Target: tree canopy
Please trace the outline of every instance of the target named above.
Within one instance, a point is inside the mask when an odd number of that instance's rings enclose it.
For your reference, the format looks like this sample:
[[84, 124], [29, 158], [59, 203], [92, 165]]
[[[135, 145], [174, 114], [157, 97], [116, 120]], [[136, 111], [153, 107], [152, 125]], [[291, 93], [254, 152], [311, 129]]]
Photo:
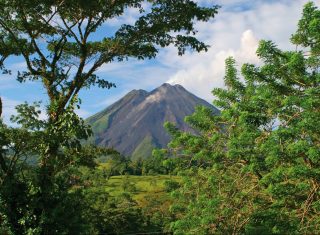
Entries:
[[178, 216], [172, 227], [176, 234], [319, 234], [320, 212], [320, 128], [320, 77], [319, 73], [320, 61], [319, 53], [320, 37], [320, 10], [312, 3], [307, 3], [304, 8], [296, 33], [290, 39], [297, 49], [293, 51], [283, 51], [270, 41], [261, 40], [257, 53], [263, 65], [244, 64], [241, 69], [241, 74], [238, 73], [236, 61], [232, 58], [226, 59], [226, 74], [224, 79], [226, 88], [212, 90], [216, 98], [215, 103], [221, 110], [221, 115], [215, 117], [210, 109], [201, 107], [191, 116], [185, 119], [191, 126], [198, 130], [200, 134], [195, 136], [178, 130], [168, 123], [167, 125], [174, 138], [169, 146], [174, 153], [181, 158], [186, 159], [186, 163], [182, 164], [183, 169], [180, 174], [184, 177], [184, 185], [174, 193], [178, 202], [171, 208]]

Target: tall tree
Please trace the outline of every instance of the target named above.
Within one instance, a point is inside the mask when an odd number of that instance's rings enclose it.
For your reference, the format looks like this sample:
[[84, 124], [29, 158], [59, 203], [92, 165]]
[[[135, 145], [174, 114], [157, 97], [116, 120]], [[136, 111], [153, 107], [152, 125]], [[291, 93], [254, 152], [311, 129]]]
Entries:
[[209, 109], [201, 108], [185, 120], [201, 133], [195, 136], [178, 131], [172, 125], [168, 126], [174, 138], [170, 145], [172, 151], [188, 160], [183, 166], [188, 168], [180, 173], [185, 176], [183, 187], [176, 191], [177, 202], [173, 209], [179, 217], [172, 225], [173, 232], [179, 234], [320, 234], [320, 179], [320, 128], [320, 76], [319, 72], [320, 62], [320, 10], [312, 3], [307, 3], [304, 8], [296, 33], [292, 35], [291, 41], [298, 48], [294, 51], [281, 51], [272, 41], [261, 41], [257, 53], [263, 63], [260, 67], [250, 64], [243, 64], [241, 71], [244, 81], [239, 78], [235, 60], [231, 58], [226, 60], [225, 89], [214, 89], [213, 93], [217, 98], [215, 104], [222, 109], [220, 116], [213, 116]]
[[[97, 85], [103, 88], [112, 88], [115, 84], [99, 78], [96, 73], [103, 64], [134, 58], [143, 60], [156, 57], [160, 48], [172, 45], [177, 48], [180, 56], [189, 48], [199, 52], [208, 49], [207, 45], [196, 38], [197, 31], [194, 27], [196, 21], [207, 21], [213, 18], [217, 12], [218, 6], [202, 7], [192, 0], [165, 1], [161, 0], [98, 0], [94, 1], [72, 0], [0, 0], [0, 68], [4, 72], [11, 73], [5, 67], [6, 58], [17, 56], [23, 58], [27, 66], [25, 71], [19, 71], [17, 77], [18, 81], [41, 81], [49, 99], [46, 111], [48, 119], [43, 121], [39, 120], [39, 110], [34, 106], [22, 105], [18, 108], [19, 114], [14, 120], [22, 126], [22, 131], [6, 127], [1, 121], [0, 172], [2, 186], [0, 191], [1, 209], [0, 221], [6, 221], [8, 227], [16, 234], [54, 234], [75, 233], [72, 220], [83, 226], [81, 215], [75, 211], [72, 201], [75, 197], [69, 197], [70, 189], [74, 186], [72, 176], [77, 166], [83, 164], [92, 164], [89, 159], [91, 152], [82, 148], [79, 140], [87, 138], [90, 134], [90, 130], [74, 112], [79, 101], [77, 95], [82, 88]], [[113, 33], [108, 32], [98, 40], [97, 31], [105, 26], [106, 22], [121, 16], [126, 16], [126, 11], [135, 7], [140, 14], [132, 25], [123, 24]], [[20, 157], [38, 157], [38, 164], [31, 173]], [[61, 212], [66, 209], [69, 219], [63, 222]], [[23, 192], [16, 191], [19, 186]], [[26, 172], [30, 173], [25, 177]]]

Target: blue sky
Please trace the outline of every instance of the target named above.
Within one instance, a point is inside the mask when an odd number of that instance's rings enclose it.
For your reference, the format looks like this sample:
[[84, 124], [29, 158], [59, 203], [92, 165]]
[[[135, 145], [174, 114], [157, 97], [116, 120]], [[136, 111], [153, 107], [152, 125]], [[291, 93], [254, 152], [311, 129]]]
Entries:
[[[215, 87], [223, 87], [224, 61], [228, 56], [234, 56], [240, 65], [245, 62], [260, 64], [255, 54], [259, 39], [271, 39], [283, 49], [294, 49], [289, 42], [289, 37], [295, 30], [298, 21], [301, 15], [302, 7], [308, 0], [221, 0], [214, 1], [210, 0], [197, 0], [201, 4], [207, 4], [214, 3], [222, 6], [215, 19], [206, 23], [197, 23], [198, 37], [211, 46], [207, 53], [196, 53], [188, 52], [182, 57], [178, 56], [175, 48], [171, 47], [163, 49], [155, 60], [143, 61], [130, 60], [126, 62], [107, 64], [101, 67], [98, 73], [100, 77], [116, 83], [117, 87], [110, 90], [95, 88], [81, 91], [80, 96], [83, 102], [78, 114], [83, 117], [87, 117], [103, 109], [114, 102], [133, 89], [144, 89], [150, 91], [165, 82], [182, 85], [187, 89], [209, 102], [213, 100], [211, 90]], [[16, 71], [24, 69], [24, 62], [18, 58], [10, 58], [5, 65], [13, 70], [13, 75], [0, 75], [0, 95], [3, 99], [4, 107], [4, 119], [7, 123], [10, 116], [15, 113], [14, 106], [25, 101], [30, 102], [42, 100], [46, 104], [46, 96], [40, 82], [28, 82], [21, 84], [16, 81]], [[97, 37], [101, 37], [106, 33], [116, 29], [121, 23], [132, 23], [137, 15], [136, 10], [130, 9], [120, 18], [108, 23], [97, 32]], [[315, 1], [319, 7], [320, 0]]]

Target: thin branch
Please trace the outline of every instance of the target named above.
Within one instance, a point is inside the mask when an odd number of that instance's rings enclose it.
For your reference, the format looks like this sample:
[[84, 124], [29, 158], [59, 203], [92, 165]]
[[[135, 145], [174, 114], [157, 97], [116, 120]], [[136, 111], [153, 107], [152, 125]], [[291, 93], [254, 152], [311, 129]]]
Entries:
[[304, 204], [305, 205], [303, 210], [302, 217], [300, 223], [301, 226], [304, 222], [304, 220], [309, 210], [314, 198], [320, 187], [317, 183], [316, 183], [313, 188], [309, 194], [307, 199]]
[[83, 21], [84, 23], [84, 18], [81, 18], [81, 19], [78, 24], [78, 29], [80, 37], [82, 43], [84, 43], [84, 38], [83, 33], [81, 28], [82, 26]]
[[49, 24], [50, 22], [56, 14], [58, 12], [57, 7], [56, 9], [52, 15], [50, 16], [48, 20], [46, 20], [41, 14], [37, 15], [44, 21], [44, 24]]
[[63, 17], [61, 17], [61, 19], [64, 25], [68, 31], [69, 32], [73, 35], [73, 37], [80, 46], [82, 44], [78, 37], [72, 30], [72, 28], [76, 25], [77, 25], [78, 22], [75, 23], [70, 26], [69, 26]]
[[67, 42], [66, 33], [62, 35], [60, 40], [59, 41], [57, 45], [55, 45], [54, 55], [51, 63], [51, 66], [50, 66], [52, 70], [50, 71], [53, 73], [54, 73], [56, 66], [57, 63], [61, 57], [61, 56], [63, 52], [63, 48], [66, 42]]
[[23, 16], [24, 23], [23, 21], [23, 23], [26, 30], [31, 39], [31, 43], [32, 43], [36, 51], [41, 59], [42, 67], [44, 75], [45, 75], [45, 65], [48, 65], [49, 63], [49, 62], [45, 56], [41, 51], [35, 39], [36, 38], [39, 36], [39, 31], [37, 34], [33, 34], [32, 30], [29, 28], [26, 14], [24, 13], [23, 9], [20, 9]]
[[29, 54], [24, 51], [20, 45], [18, 38], [17, 38], [15, 33], [0, 19], [0, 24], [3, 28], [9, 32], [9, 33], [13, 38], [17, 44], [19, 48], [20, 52], [24, 58], [26, 62], [28, 68], [30, 72], [34, 75], [41, 75], [41, 73], [37, 70], [33, 68], [29, 57]]
[[50, 16], [48, 20], [47, 20], [40, 14], [39, 13], [40, 18], [42, 18], [44, 20], [45, 24], [49, 24], [50, 22], [57, 13], [58, 12], [58, 8], [63, 5], [64, 2], [65, 4], [65, 1], [63, 0], [58, 4], [59, 5], [55, 7], [55, 9], [54, 13]]

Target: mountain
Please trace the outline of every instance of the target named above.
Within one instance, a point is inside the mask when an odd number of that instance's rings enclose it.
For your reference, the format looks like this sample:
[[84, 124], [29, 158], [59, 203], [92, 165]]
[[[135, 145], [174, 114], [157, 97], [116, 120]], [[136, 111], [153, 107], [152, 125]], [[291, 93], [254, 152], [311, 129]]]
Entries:
[[180, 85], [171, 85], [166, 83], [150, 92], [143, 90], [134, 90], [130, 92], [122, 98], [104, 110], [88, 118], [87, 122], [92, 126], [94, 135], [90, 142], [98, 145], [108, 147], [113, 147], [125, 156], [132, 156], [132, 158], [136, 158], [140, 157], [144, 158], [150, 156], [151, 152], [154, 147], [165, 147], [170, 140], [170, 137], [163, 126], [165, 121], [174, 122], [182, 130], [192, 131], [190, 127], [184, 122], [184, 118], [194, 112], [195, 106], [202, 105], [212, 108], [214, 113], [219, 113], [219, 110], [204, 100], [199, 98], [188, 91]]

